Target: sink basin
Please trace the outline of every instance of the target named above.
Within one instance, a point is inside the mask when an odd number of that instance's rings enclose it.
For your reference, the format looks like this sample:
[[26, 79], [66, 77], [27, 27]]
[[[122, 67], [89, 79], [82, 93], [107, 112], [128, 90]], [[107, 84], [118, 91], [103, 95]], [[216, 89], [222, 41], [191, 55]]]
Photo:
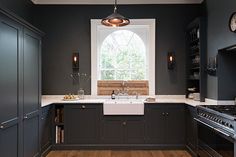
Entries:
[[103, 114], [106, 115], [144, 115], [144, 101], [139, 99], [119, 99], [115, 100], [106, 100], [103, 104]]

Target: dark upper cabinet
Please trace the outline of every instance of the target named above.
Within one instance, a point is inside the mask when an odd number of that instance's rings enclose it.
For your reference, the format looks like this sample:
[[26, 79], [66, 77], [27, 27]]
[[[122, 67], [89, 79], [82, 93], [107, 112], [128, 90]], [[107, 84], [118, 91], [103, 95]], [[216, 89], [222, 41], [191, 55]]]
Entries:
[[68, 144], [92, 144], [99, 143], [100, 133], [100, 126], [102, 110], [102, 104], [75, 104], [73, 105], [65, 105], [64, 107], [65, 111], [65, 122], [64, 126], [65, 128], [65, 143]]
[[168, 145], [179, 146], [184, 146], [185, 142], [185, 105], [183, 104], [145, 104], [145, 111], [146, 133], [146, 141], [147, 143], [158, 144]]
[[101, 142], [105, 144], [139, 144], [144, 143], [144, 134], [145, 136], [144, 130], [144, 120], [143, 116], [104, 116], [103, 118], [102, 125], [102, 129]]
[[41, 37], [30, 31], [26, 29], [24, 29], [24, 39], [23, 43], [24, 51], [23, 72], [24, 84], [24, 112], [25, 115], [38, 111], [40, 106], [39, 105], [39, 101], [40, 97], [39, 96], [41, 91], [40, 90], [40, 66], [41, 46]]
[[1, 72], [0, 81], [0, 152], [1, 156], [8, 157], [16, 157], [19, 155], [18, 148], [18, 143], [19, 139], [18, 136], [19, 130], [19, 126], [20, 112], [18, 107], [21, 105], [21, 99], [19, 99], [20, 94], [18, 88], [18, 81], [20, 76], [19, 66], [19, 61], [21, 54], [21, 45], [20, 40], [22, 36], [22, 27], [18, 24], [12, 20], [0, 14], [0, 74]]

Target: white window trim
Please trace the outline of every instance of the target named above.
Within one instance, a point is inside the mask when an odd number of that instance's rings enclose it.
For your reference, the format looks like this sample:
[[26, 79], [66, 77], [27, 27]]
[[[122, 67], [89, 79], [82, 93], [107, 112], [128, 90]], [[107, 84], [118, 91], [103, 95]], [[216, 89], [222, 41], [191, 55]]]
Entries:
[[[145, 25], [149, 27], [149, 41], [150, 47], [148, 57], [149, 55], [149, 68], [148, 72], [149, 80], [149, 95], [155, 95], [155, 32], [156, 34], [155, 29], [156, 28], [155, 23], [156, 23], [155, 19], [130, 19], [130, 25]], [[96, 96], [97, 96], [97, 80], [98, 78], [97, 73], [98, 69], [97, 50], [97, 45], [98, 41], [97, 40], [97, 36], [99, 28], [104, 27], [106, 27], [101, 25], [101, 19], [91, 19], [91, 95]]]

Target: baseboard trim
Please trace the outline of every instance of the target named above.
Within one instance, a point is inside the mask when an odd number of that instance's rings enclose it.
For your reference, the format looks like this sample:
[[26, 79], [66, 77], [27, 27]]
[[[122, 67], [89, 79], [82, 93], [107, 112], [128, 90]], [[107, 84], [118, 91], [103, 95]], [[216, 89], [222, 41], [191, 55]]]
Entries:
[[92, 145], [94, 144], [88, 145], [76, 145], [62, 144], [58, 145], [58, 144], [52, 146], [52, 150], [171, 150], [169, 149], [176, 150], [186, 150], [186, 146], [184, 145], [172, 145], [154, 144], [106, 144]]
[[46, 157], [52, 149], [52, 145], [51, 145], [45, 149], [41, 154], [41, 157]]
[[186, 145], [186, 149], [190, 154], [192, 157], [197, 157], [197, 153], [192, 150], [188, 145]]

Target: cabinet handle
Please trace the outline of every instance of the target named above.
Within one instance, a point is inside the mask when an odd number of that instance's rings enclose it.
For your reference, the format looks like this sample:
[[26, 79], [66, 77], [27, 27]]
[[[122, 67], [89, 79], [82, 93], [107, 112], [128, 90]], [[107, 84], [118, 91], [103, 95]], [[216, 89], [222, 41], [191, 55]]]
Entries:
[[2, 125], [1, 124], [0, 129], [4, 129], [4, 126]]
[[163, 111], [162, 115], [165, 116], [165, 113]]
[[26, 115], [25, 114], [24, 119], [28, 119], [28, 116]]
[[43, 116], [41, 119], [42, 120], [44, 120]]
[[84, 105], [82, 105], [82, 109], [85, 109], [87, 107]]
[[170, 115], [168, 114], [170, 113], [166, 113], [166, 116]]
[[126, 122], [123, 122], [124, 127], [126, 124]]

